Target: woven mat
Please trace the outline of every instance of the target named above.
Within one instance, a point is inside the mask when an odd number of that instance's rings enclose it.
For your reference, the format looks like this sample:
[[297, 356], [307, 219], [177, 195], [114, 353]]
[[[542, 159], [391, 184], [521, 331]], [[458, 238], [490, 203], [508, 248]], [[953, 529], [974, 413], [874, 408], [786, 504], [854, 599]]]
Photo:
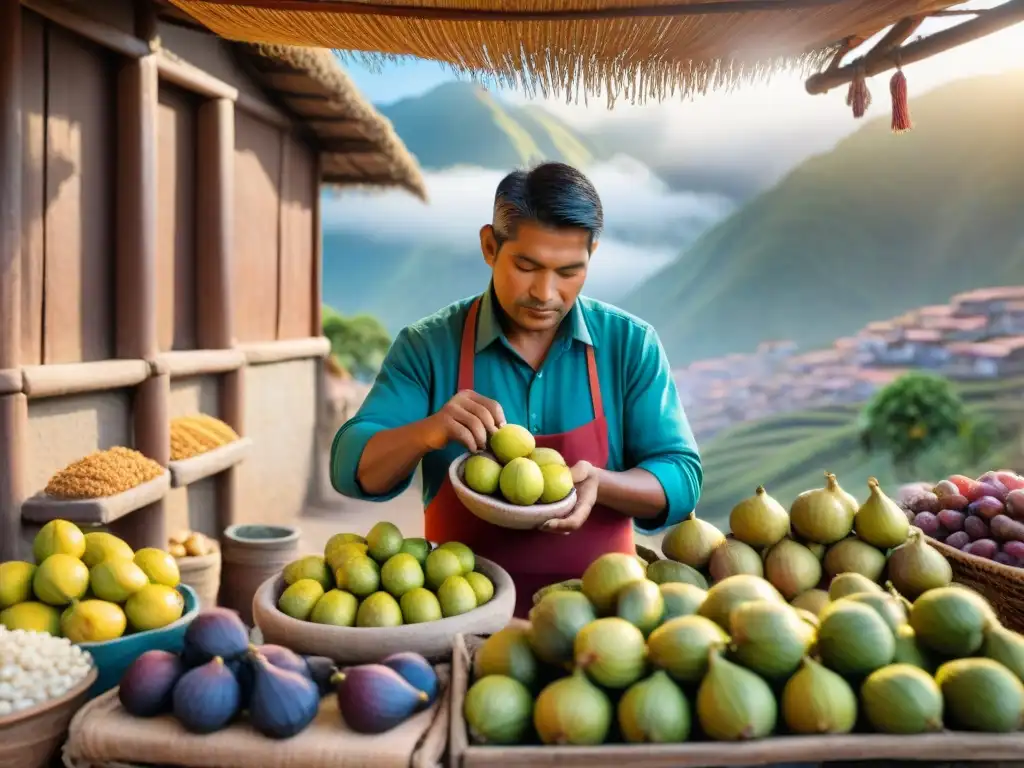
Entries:
[[447, 664], [436, 667], [443, 689], [434, 705], [392, 730], [373, 736], [355, 733], [345, 726], [333, 694], [324, 698], [318, 716], [306, 730], [291, 739], [273, 740], [258, 734], [243, 719], [223, 731], [203, 736], [191, 734], [170, 716], [148, 719], [133, 718], [120, 707], [116, 688], [86, 704], [72, 721], [62, 757], [67, 768], [128, 768], [141, 765], [162, 765], [186, 768], [437, 768], [446, 749], [449, 714], [448, 685], [451, 668]]

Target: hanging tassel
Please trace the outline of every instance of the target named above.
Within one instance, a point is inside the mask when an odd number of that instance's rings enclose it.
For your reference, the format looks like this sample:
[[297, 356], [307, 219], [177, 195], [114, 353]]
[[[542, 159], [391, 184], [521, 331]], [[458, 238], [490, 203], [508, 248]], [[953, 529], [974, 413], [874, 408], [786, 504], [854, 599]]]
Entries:
[[897, 63], [897, 70], [893, 75], [890, 81], [890, 92], [892, 100], [892, 119], [891, 128], [893, 133], [902, 133], [910, 130], [913, 126], [909, 110], [908, 102], [907, 81], [902, 70]]
[[858, 67], [849, 88], [847, 96], [847, 105], [852, 107], [854, 118], [862, 118], [871, 103], [871, 96], [867, 86], [863, 67]]

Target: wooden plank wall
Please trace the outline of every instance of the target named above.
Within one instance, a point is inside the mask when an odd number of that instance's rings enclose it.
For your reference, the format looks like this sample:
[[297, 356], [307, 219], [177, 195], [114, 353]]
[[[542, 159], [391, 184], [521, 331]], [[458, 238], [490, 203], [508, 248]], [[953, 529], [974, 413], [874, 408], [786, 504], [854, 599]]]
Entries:
[[306, 146], [280, 129], [244, 113], [236, 112], [235, 191], [235, 259], [234, 263], [235, 333], [239, 343], [308, 337], [315, 318], [311, 287], [314, 279], [313, 210], [316, 192], [314, 155]]
[[116, 132], [114, 102], [115, 64], [111, 53], [26, 13], [23, 24], [23, 133], [22, 364], [89, 362], [114, 358], [114, 173]]

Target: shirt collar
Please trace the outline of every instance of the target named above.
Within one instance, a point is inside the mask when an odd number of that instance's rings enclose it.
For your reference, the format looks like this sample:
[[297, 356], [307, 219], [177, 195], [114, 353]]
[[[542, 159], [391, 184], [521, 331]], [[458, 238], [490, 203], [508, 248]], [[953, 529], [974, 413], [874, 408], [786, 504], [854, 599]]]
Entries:
[[[478, 353], [503, 336], [499, 318], [497, 303], [493, 296], [493, 286], [489, 285], [487, 290], [482, 294], [476, 333], [475, 353]], [[596, 347], [586, 323], [585, 312], [581, 302], [577, 299], [559, 331], [559, 336], [569, 333], [566, 339], [579, 341], [592, 347]]]

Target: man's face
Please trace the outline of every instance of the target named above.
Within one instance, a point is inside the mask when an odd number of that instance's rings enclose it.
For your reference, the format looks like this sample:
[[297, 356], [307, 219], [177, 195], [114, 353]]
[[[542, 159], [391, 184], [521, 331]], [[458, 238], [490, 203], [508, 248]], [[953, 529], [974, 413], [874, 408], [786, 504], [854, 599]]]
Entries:
[[572, 307], [584, 284], [591, 255], [597, 243], [588, 250], [589, 233], [579, 229], [552, 229], [529, 221], [519, 225], [515, 239], [503, 241], [499, 249], [492, 227], [485, 224], [480, 233], [482, 250], [487, 264], [492, 267], [495, 294], [504, 312], [517, 326], [528, 331], [545, 331], [556, 327]]

